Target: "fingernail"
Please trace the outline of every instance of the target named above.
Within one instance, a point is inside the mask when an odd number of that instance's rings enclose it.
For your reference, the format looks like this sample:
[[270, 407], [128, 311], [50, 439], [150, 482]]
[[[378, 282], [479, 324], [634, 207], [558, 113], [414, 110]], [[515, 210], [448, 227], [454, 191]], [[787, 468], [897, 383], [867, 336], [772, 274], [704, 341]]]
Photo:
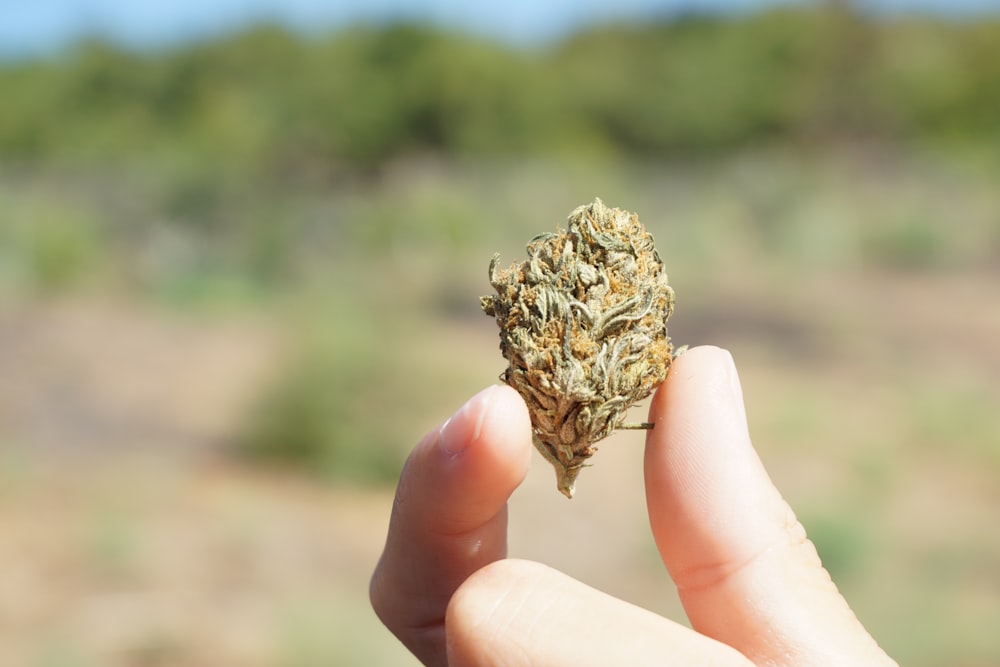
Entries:
[[730, 352], [727, 349], [726, 356], [728, 363], [726, 369], [726, 373], [728, 380], [728, 386], [730, 397], [734, 405], [745, 418], [745, 409], [741, 384], [735, 362]]
[[438, 440], [440, 448], [450, 456], [458, 456], [479, 438], [492, 395], [496, 387], [492, 386], [479, 392], [465, 403], [441, 428]]

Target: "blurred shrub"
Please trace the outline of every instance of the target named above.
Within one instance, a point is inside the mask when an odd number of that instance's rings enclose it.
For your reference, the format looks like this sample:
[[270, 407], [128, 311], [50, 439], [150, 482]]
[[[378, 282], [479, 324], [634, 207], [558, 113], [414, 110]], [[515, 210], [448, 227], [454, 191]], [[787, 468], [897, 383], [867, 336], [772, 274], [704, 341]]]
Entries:
[[323, 478], [364, 483], [395, 481], [401, 466], [402, 455], [392, 430], [394, 424], [393, 407], [387, 396], [393, 365], [391, 355], [384, 349], [373, 318], [341, 295], [335, 293], [297, 317], [292, 332], [293, 347], [286, 364], [263, 390], [237, 442], [237, 451], [251, 460], [308, 472]]
[[873, 543], [869, 533], [870, 527], [861, 513], [845, 509], [842, 514], [827, 513], [808, 516], [802, 520], [810, 539], [816, 548], [824, 565], [834, 580], [843, 583], [848, 582], [852, 576], [859, 575], [862, 568], [872, 560]]
[[27, 253], [30, 258], [33, 281], [44, 290], [55, 290], [68, 287], [87, 273], [96, 260], [97, 244], [91, 232], [93, 228], [83, 223], [75, 223], [64, 220], [52, 220], [34, 225], [27, 241], [29, 245]]
[[86, 213], [59, 204], [31, 199], [6, 207], [0, 214], [0, 268], [7, 278], [21, 284], [30, 290], [45, 294], [57, 293], [78, 287], [98, 273], [107, 250], [104, 227]]
[[862, 257], [872, 264], [891, 268], [910, 269], [922, 269], [934, 267], [943, 263], [953, 244], [949, 243], [946, 223], [918, 215], [913, 215], [879, 224], [874, 224], [862, 230], [860, 242]]

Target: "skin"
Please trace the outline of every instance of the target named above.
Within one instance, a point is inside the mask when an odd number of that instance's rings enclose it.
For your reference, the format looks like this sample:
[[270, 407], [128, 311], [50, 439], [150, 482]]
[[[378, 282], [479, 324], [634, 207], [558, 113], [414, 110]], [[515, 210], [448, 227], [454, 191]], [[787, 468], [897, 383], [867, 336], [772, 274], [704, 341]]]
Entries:
[[533, 450], [527, 409], [516, 392], [505, 386], [489, 387], [472, 398], [447, 422], [427, 435], [411, 453], [400, 479], [384, 551], [370, 584], [371, 602], [380, 619], [424, 664], [438, 666], [562, 666], [653, 665], [770, 666], [895, 665], [862, 627], [834, 585], [800, 523], [768, 477], [749, 439], [739, 379], [728, 351], [700, 346], [679, 357], [651, 404], [644, 463], [649, 520], [660, 555], [679, 592], [692, 629], [598, 591], [540, 563], [506, 558], [507, 500], [525, 476]]

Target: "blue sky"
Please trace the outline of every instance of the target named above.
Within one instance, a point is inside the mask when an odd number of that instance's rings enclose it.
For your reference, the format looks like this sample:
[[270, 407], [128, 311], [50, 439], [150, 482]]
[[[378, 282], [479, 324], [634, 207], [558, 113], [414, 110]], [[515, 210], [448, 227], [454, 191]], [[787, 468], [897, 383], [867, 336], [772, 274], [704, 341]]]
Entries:
[[[276, 20], [301, 29], [325, 29], [359, 21], [379, 21], [404, 18], [422, 20], [520, 43], [532, 43], [559, 36], [583, 25], [606, 19], [635, 19], [685, 10], [744, 11], [775, 3], [771, 0], [500, 0], [489, 2], [463, 0], [0, 0], [0, 55], [40, 55], [52, 52], [86, 34], [101, 34], [137, 47], [157, 46], [209, 36], [265, 20]], [[861, 0], [858, 5], [882, 11], [928, 11], [945, 14], [987, 12], [1000, 12], [1000, 0]]]

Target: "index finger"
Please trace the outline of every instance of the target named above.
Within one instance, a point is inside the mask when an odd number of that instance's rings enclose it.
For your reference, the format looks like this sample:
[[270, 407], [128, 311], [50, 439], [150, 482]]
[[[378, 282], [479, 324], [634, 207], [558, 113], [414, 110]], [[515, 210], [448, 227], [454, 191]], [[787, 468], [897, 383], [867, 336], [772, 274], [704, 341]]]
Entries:
[[484, 565], [507, 556], [507, 499], [526, 475], [531, 455], [530, 422], [525, 404], [512, 388], [492, 385], [472, 398], [446, 423], [426, 436], [410, 454], [398, 484], [385, 549], [372, 577], [370, 592], [373, 608], [386, 626], [426, 665], [447, 665], [444, 628], [445, 611], [453, 593], [466, 578]]

